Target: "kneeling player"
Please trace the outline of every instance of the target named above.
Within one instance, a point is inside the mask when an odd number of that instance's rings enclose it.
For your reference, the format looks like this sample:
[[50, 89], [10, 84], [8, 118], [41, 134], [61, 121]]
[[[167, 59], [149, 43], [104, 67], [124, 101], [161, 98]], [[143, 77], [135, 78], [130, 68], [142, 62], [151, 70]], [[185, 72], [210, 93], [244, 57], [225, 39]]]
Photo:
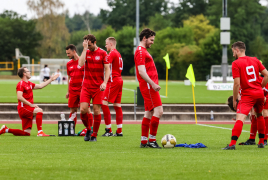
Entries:
[[29, 81], [28, 81], [31, 77], [30, 71], [25, 67], [23, 67], [18, 70], [18, 75], [21, 79], [22, 80], [18, 83], [16, 88], [17, 92], [18, 106], [17, 105], [18, 113], [22, 121], [22, 130], [18, 129], [13, 129], [7, 128], [4, 124], [2, 127], [0, 131], [0, 135], [6, 133], [11, 133], [16, 136], [30, 136], [31, 131], [32, 127], [32, 121], [34, 116], [36, 116], [36, 123], [38, 131], [38, 135], [36, 136], [50, 136], [46, 134], [45, 134], [42, 129], [42, 122], [43, 110], [36, 105], [33, 101], [33, 94], [32, 90], [35, 89], [41, 89], [43, 88], [58, 78], [59, 74], [55, 75], [52, 75], [50, 79], [40, 84], [35, 84]]
[[105, 130], [107, 131], [101, 136], [111, 136], [113, 135], [111, 127], [111, 116], [110, 111], [108, 106], [108, 102], [112, 103], [116, 113], [116, 118], [117, 130], [114, 136], [123, 136], [122, 129], [123, 115], [121, 105], [122, 90], [123, 86], [123, 81], [121, 75], [121, 73], [123, 69], [123, 61], [120, 54], [116, 49], [116, 39], [112, 37], [110, 37], [106, 39], [106, 45], [107, 51], [109, 51], [110, 52], [108, 56], [108, 62], [110, 63], [111, 69], [111, 74], [104, 93], [104, 96], [102, 108], [106, 126]]

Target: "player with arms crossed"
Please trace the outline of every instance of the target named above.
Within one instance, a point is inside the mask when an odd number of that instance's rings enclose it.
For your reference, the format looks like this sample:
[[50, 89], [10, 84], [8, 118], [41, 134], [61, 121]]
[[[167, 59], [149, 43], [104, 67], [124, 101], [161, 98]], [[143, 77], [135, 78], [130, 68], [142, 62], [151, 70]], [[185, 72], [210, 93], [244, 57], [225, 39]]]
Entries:
[[[82, 83], [84, 75], [84, 66], [80, 67], [78, 64], [79, 57], [77, 53], [76, 52], [76, 47], [71, 44], [66, 47], [66, 53], [70, 60], [67, 64], [67, 69], [68, 81], [67, 79], [68, 87], [68, 91], [66, 95], [66, 97], [68, 100], [68, 106], [70, 110], [69, 120], [73, 120], [76, 127], [77, 119], [77, 110], [80, 104], [80, 95], [82, 87]], [[82, 120], [83, 123], [87, 129], [87, 130], [92, 128], [89, 128], [92, 126], [93, 122], [93, 117], [90, 111], [90, 108], [88, 108], [88, 119]]]
[[[93, 104], [94, 119], [93, 128], [93, 132], [91, 135], [91, 131], [87, 130], [87, 132], [84, 138], [85, 141], [97, 141], [97, 135], [101, 121], [101, 117], [100, 110], [101, 107], [105, 89], [110, 75], [110, 69], [106, 51], [103, 50], [97, 47], [96, 43], [96, 39], [94, 35], [89, 34], [89, 35], [84, 36], [84, 40], [83, 45], [84, 49], [79, 59], [79, 66], [85, 65], [85, 72], [80, 98], [80, 109], [81, 113], [80, 115], [82, 120], [88, 119], [87, 115], [89, 105], [92, 98]], [[105, 73], [105, 79], [104, 76], [104, 71]]]
[[110, 64], [111, 74], [104, 93], [104, 96], [102, 108], [104, 117], [104, 119], [106, 126], [105, 130], [106, 132], [101, 136], [113, 136], [112, 130], [111, 127], [111, 116], [110, 111], [108, 106], [108, 102], [112, 103], [116, 113], [116, 118], [117, 130], [114, 136], [123, 136], [122, 130], [123, 114], [121, 106], [121, 99], [122, 95], [123, 81], [121, 75], [121, 73], [123, 69], [123, 60], [119, 52], [117, 51], [116, 46], [116, 40], [114, 37], [110, 37], [106, 39], [106, 46], [105, 46], [110, 53], [109, 53], [108, 57], [108, 61]]
[[[144, 99], [145, 114], [142, 121], [141, 134], [141, 141], [140, 148], [148, 147], [155, 148], [160, 148], [156, 141], [156, 136], [159, 123], [159, 119], [160, 119], [163, 113], [163, 109], [161, 99], [158, 91], [162, 88], [158, 84], [158, 75], [156, 67], [152, 57], [147, 50], [154, 42], [155, 37], [156, 33], [149, 29], [144, 29], [139, 36], [140, 40], [140, 44], [137, 48], [134, 57], [135, 64], [136, 68], [137, 76], [141, 93]], [[149, 130], [150, 129], [149, 141], [147, 144], [148, 138]]]
[[[253, 107], [256, 113], [257, 119], [257, 127], [259, 134], [259, 139], [258, 148], [264, 148], [265, 123], [262, 113], [263, 108], [264, 104], [264, 93], [262, 88], [267, 84], [268, 80], [268, 72], [258, 59], [253, 57], [249, 57], [245, 55], [246, 47], [244, 43], [240, 41], [233, 43], [232, 47], [233, 55], [236, 60], [232, 64], [232, 72], [234, 80], [233, 91], [233, 106], [236, 111], [236, 122], [232, 131], [231, 143], [222, 149], [227, 150], [235, 150], [235, 147], [237, 140], [242, 132], [243, 124], [252, 107]], [[241, 99], [237, 105], [237, 99], [240, 85], [241, 87]], [[262, 81], [259, 75], [259, 71], [264, 77]]]
[[38, 131], [38, 135], [36, 136], [51, 136], [46, 134], [45, 134], [42, 129], [42, 124], [43, 110], [36, 105], [33, 100], [33, 89], [42, 89], [53, 81], [57, 79], [59, 75], [60, 74], [56, 75], [53, 74], [50, 79], [47, 80], [47, 81], [40, 84], [35, 84], [29, 81], [31, 77], [31, 73], [30, 72], [26, 67], [23, 67], [18, 70], [18, 75], [21, 79], [21, 80], [17, 85], [16, 89], [18, 102], [18, 106], [17, 106], [19, 117], [21, 118], [22, 122], [22, 130], [18, 129], [13, 129], [7, 128], [4, 124], [2, 127], [0, 131], [0, 135], [6, 133], [11, 133], [16, 136], [30, 136], [31, 131], [32, 127], [32, 121], [34, 116], [36, 116], [36, 123]]

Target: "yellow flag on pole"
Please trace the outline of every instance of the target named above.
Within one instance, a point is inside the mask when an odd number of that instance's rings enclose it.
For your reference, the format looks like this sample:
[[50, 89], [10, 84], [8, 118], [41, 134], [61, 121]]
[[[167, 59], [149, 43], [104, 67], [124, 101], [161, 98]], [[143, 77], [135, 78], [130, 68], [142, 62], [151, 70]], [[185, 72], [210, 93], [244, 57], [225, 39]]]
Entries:
[[165, 59], [167, 69], [170, 69], [170, 65], [169, 54], [167, 52], [166, 56], [163, 57], [164, 61]]
[[192, 65], [191, 63], [187, 70], [186, 77], [186, 79], [187, 77], [195, 88], [195, 77]]

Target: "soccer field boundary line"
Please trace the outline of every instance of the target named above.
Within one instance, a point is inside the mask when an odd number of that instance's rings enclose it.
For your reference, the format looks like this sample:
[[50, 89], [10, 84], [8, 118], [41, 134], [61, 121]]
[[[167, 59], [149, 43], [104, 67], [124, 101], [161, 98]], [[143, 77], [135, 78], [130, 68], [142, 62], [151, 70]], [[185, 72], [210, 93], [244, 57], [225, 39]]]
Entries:
[[[233, 130], [230, 128], [221, 127], [217, 126], [214, 126], [203, 124], [198, 124], [196, 125], [202, 126], [216, 128], [220, 129]], [[250, 133], [250, 131], [242, 130], [242, 132], [246, 132]]]
[[[133, 89], [123, 88], [123, 90], [126, 90], [134, 92], [134, 90]], [[166, 96], [160, 95], [160, 97], [164, 98], [168, 98]]]

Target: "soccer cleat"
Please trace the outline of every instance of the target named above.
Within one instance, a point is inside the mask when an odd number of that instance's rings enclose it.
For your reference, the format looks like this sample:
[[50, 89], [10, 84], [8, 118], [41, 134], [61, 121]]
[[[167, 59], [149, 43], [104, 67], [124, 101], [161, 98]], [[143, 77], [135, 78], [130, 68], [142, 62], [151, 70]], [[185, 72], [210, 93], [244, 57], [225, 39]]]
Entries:
[[41, 132], [36, 135], [38, 136], [47, 137], [51, 136], [46, 134], [42, 131]]
[[264, 148], [265, 147], [263, 143], [259, 143], [261, 144], [258, 144], [258, 148]]
[[235, 145], [230, 146], [227, 144], [228, 145], [224, 148], [221, 149], [225, 150], [235, 150]]
[[267, 143], [267, 140], [264, 140], [264, 144], [266, 147]]
[[91, 129], [87, 130], [87, 131], [84, 137], [84, 141], [90, 141], [90, 139], [92, 132], [91, 134]]
[[238, 144], [240, 145], [256, 145], [255, 140], [256, 139], [249, 139], [245, 142], [242, 142]]
[[6, 131], [6, 129], [9, 129], [5, 126], [7, 125], [3, 125], [0, 130], [0, 135], [5, 133]]
[[156, 143], [158, 142], [154, 141], [152, 142], [148, 142], [147, 146], [148, 144], [148, 147], [153, 148], [157, 148], [161, 149], [161, 147]]
[[108, 128], [105, 128], [105, 132], [106, 131], [102, 136], [106, 137], [113, 136], [113, 133], [111, 132], [110, 131]]
[[142, 144], [141, 142], [140, 147], [141, 148], [148, 148], [148, 145], [146, 144]]
[[123, 133], [117, 133], [117, 132], [112, 136], [117, 136], [122, 137], [123, 135]]
[[97, 138], [93, 136], [92, 135], [89, 141], [93, 142], [98, 140], [97, 139]]

